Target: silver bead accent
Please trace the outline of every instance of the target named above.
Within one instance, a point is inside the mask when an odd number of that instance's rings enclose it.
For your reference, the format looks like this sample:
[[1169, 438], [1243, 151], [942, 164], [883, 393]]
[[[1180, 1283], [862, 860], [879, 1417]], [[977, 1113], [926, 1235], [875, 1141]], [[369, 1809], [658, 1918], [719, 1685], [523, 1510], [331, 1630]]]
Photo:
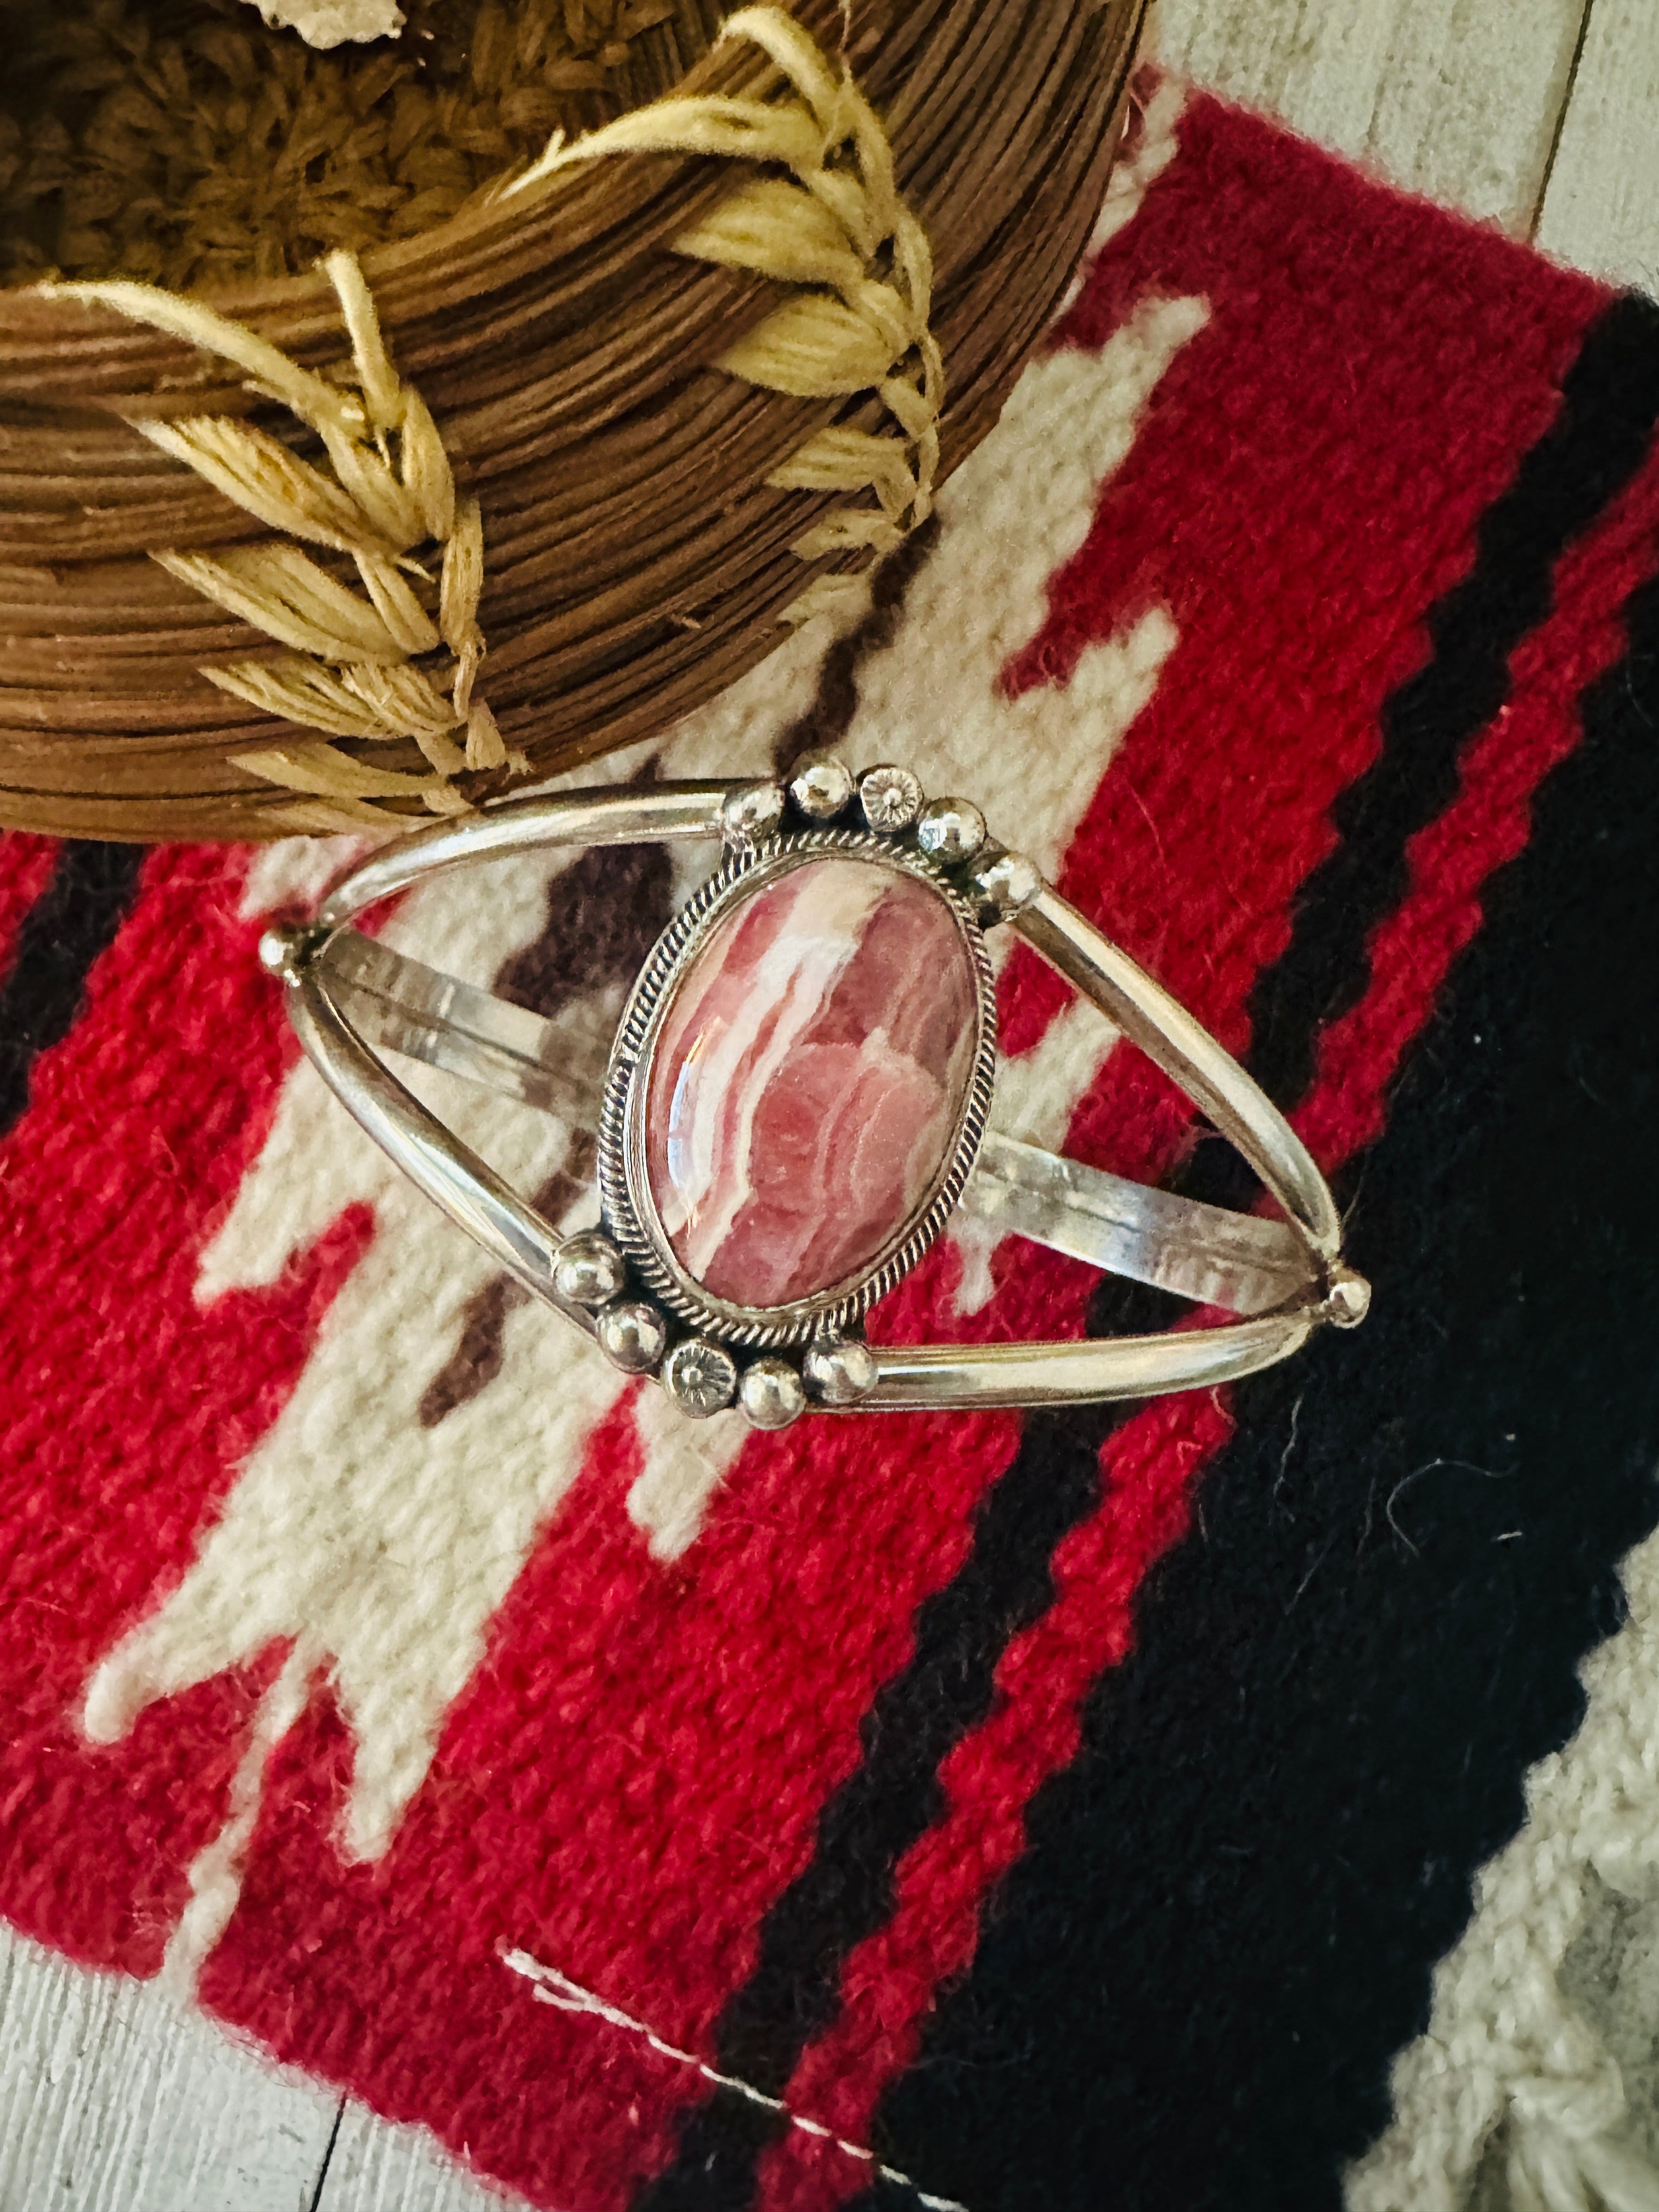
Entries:
[[740, 1408], [752, 1426], [762, 1431], [775, 1431], [787, 1427], [807, 1409], [807, 1398], [800, 1376], [788, 1363], [775, 1357], [756, 1360], [744, 1372], [739, 1388]]
[[923, 793], [918, 780], [908, 769], [892, 764], [881, 764], [866, 770], [859, 780], [859, 795], [864, 816], [871, 829], [887, 835], [901, 831], [915, 820], [923, 805]]
[[738, 1377], [735, 1363], [725, 1348], [702, 1339], [690, 1338], [676, 1346], [663, 1368], [662, 1381], [683, 1411], [696, 1418], [708, 1418], [730, 1404], [737, 1391]]
[[1322, 1317], [1339, 1328], [1350, 1328], [1358, 1326], [1367, 1316], [1371, 1298], [1371, 1286], [1367, 1279], [1344, 1264], [1339, 1263], [1331, 1268], [1321, 1310]]
[[969, 858], [983, 844], [987, 832], [984, 817], [977, 806], [960, 799], [945, 799], [930, 803], [917, 824], [917, 843], [923, 851], [946, 862]]
[[562, 1245], [555, 1259], [554, 1282], [559, 1295], [571, 1303], [590, 1308], [600, 1308], [617, 1296], [624, 1285], [626, 1271], [622, 1254], [606, 1236], [596, 1231], [573, 1236]]
[[743, 848], [761, 842], [775, 832], [784, 811], [785, 795], [781, 787], [771, 782], [758, 782], [736, 789], [727, 797], [721, 809], [722, 832], [726, 843]]
[[1032, 861], [1018, 852], [1000, 850], [986, 860], [975, 870], [971, 882], [985, 901], [995, 908], [1000, 918], [1007, 919], [1028, 906], [1045, 887], [1043, 878]]
[[789, 794], [800, 811], [815, 822], [829, 821], [841, 813], [851, 802], [854, 789], [853, 775], [842, 761], [830, 755], [816, 755], [805, 759], [797, 766], [789, 785]]
[[829, 1406], [843, 1407], [854, 1403], [873, 1387], [876, 1378], [876, 1360], [866, 1345], [858, 1340], [830, 1338], [813, 1342], [802, 1361], [805, 1380], [817, 1396]]
[[290, 986], [298, 984], [330, 933], [309, 922], [288, 926], [275, 926], [264, 932], [258, 941], [258, 954], [261, 965], [274, 976]]
[[667, 1332], [664, 1318], [655, 1307], [641, 1301], [610, 1305], [598, 1315], [596, 1327], [599, 1345], [614, 1364], [626, 1373], [635, 1374], [653, 1371], [660, 1362], [666, 1345]]

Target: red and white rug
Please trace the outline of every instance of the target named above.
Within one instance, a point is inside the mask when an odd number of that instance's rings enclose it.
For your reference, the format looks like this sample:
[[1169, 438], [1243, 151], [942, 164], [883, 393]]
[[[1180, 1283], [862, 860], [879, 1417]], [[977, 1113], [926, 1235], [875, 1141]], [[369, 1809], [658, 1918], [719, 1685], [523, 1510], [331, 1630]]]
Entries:
[[[1659, 311], [1372, 184], [1264, 124], [1169, 86], [1152, 94], [1075, 299], [987, 442], [848, 629], [816, 622], [662, 750], [660, 772], [759, 771], [819, 742], [965, 792], [1250, 1064], [1338, 1183], [1372, 1320], [1235, 1390], [1078, 1414], [689, 1427], [509, 1285], [361, 1139], [294, 1053], [256, 939], [340, 854], [0, 844], [0, 1912], [87, 1966], [171, 1979], [210, 2014], [559, 2212], [1273, 2208], [1454, 2205], [1484, 2159], [1646, 2200], [1613, 2051], [1571, 2007], [1562, 1965], [1595, 1893], [1659, 1893], [1659, 1269], [1651, 1142], [1659, 1058]], [[410, 898], [398, 941], [549, 1013], [578, 996], [614, 1006], [689, 879], [646, 849], [519, 863]], [[1174, 1091], [1020, 954], [1003, 971], [1000, 1125], [1132, 1175], [1244, 1197]], [[988, 1338], [1161, 1325], [1159, 1298], [964, 1229], [888, 1302], [886, 1332]], [[485, 1097], [447, 1108], [554, 1215], [578, 1218], [592, 1178], [586, 1140]]]

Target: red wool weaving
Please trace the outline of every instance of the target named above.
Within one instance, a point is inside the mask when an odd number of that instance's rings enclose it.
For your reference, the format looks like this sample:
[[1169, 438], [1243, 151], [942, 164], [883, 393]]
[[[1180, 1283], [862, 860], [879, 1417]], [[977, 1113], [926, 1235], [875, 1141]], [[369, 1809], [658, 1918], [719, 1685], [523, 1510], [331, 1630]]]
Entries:
[[[296, 1054], [257, 940], [342, 854], [0, 844], [0, 1913], [87, 1967], [172, 1978], [210, 2014], [557, 2212], [1319, 2206], [1390, 2124], [1389, 2065], [1429, 2020], [1430, 1972], [1469, 1919], [1471, 1875], [1520, 1826], [1522, 1776], [1578, 1725], [1577, 1661], [1617, 1624], [1617, 1562], [1655, 1523], [1654, 1197], [1632, 1167], [1654, 1111], [1653, 723], [1659, 719], [1659, 311], [1408, 200], [1213, 100], [1151, 84], [1077, 294], [988, 441], [841, 635], [823, 617], [628, 774], [765, 773], [820, 744], [966, 794], [1249, 1065], [1332, 1176], [1377, 1304], [1367, 1328], [1233, 1390], [1075, 1413], [690, 1425], [521, 1296], [359, 1137]], [[522, 861], [420, 889], [390, 925], [402, 946], [548, 1014], [583, 999], [611, 1010], [694, 878], [648, 848]], [[1253, 1193], [1181, 1097], [1022, 951], [1002, 971], [999, 1126], [1136, 1177], [1249, 1206]], [[963, 1224], [872, 1322], [889, 1338], [1065, 1336], [1172, 1322], [1174, 1304]], [[588, 1138], [457, 1087], [445, 1110], [556, 1218], [581, 1219], [594, 1170]], [[1498, 1469], [1503, 1480], [1423, 1483], [1428, 1463]]]

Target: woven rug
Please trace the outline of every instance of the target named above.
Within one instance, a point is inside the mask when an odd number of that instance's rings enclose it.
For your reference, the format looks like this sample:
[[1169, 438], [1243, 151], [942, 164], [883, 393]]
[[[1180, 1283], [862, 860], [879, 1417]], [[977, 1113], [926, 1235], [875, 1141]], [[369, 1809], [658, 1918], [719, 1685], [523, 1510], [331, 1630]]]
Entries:
[[[11, 837], [0, 854], [1, 1908], [16, 1928], [94, 1967], [167, 1978], [210, 2014], [558, 2212], [1035, 2212], [1500, 2203], [1645, 2204], [1659, 1876], [1659, 1206], [1647, 1153], [1659, 1100], [1659, 311], [1394, 194], [1262, 124], [1169, 85], [1150, 91], [1077, 295], [988, 441], [848, 628], [817, 623], [627, 775], [760, 770], [823, 742], [967, 794], [1245, 1059], [1333, 1176], [1376, 1301], [1370, 1322], [1232, 1390], [1072, 1414], [808, 1421], [777, 1437], [684, 1422], [514, 1290], [380, 1158], [296, 1060], [257, 937], [343, 858], [338, 848], [134, 851]], [[398, 943], [548, 1013], [581, 996], [611, 1007], [695, 874], [644, 848], [430, 884], [400, 911]], [[1002, 970], [1001, 1126], [1127, 1174], [1248, 1205], [1249, 1187], [1165, 1083], [1023, 953]], [[884, 1332], [987, 1339], [1164, 1326], [1174, 1309], [1065, 1260], [962, 1230], [886, 1305]], [[457, 1085], [445, 1111], [561, 1220], [592, 1209], [589, 1142]]]

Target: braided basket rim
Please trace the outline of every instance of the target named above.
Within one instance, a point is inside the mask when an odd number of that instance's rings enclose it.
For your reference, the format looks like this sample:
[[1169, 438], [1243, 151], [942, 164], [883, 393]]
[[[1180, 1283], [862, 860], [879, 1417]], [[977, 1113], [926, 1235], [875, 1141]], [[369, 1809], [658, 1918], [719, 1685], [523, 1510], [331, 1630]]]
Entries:
[[[779, 641], [782, 614], [815, 576], [849, 564], [830, 556], [803, 564], [787, 550], [829, 511], [827, 497], [763, 488], [787, 455], [829, 422], [868, 420], [846, 406], [726, 386], [710, 362], [771, 312], [778, 289], [765, 280], [672, 260], [665, 237], [701, 219], [724, 190], [718, 163], [655, 152], [620, 163], [555, 169], [532, 194], [467, 208], [411, 239], [366, 248], [362, 259], [397, 367], [422, 391], [450, 443], [459, 482], [483, 501], [489, 571], [482, 610], [489, 691], [507, 744], [538, 777], [658, 732], [736, 678]], [[1, 447], [0, 624], [13, 652], [0, 674], [0, 823], [66, 834], [137, 838], [270, 836], [307, 825], [230, 763], [234, 752], [310, 736], [228, 700], [201, 680], [200, 667], [266, 648], [268, 641], [134, 565], [159, 546], [185, 555], [247, 543], [256, 529], [207, 484], [178, 484], [126, 423], [210, 411], [257, 417], [260, 402], [179, 339], [68, 297], [0, 289], [0, 408], [14, 423], [15, 500]], [[979, 441], [1063, 291], [1103, 192], [1148, 0], [946, 0], [912, 11], [896, 3], [858, 27], [848, 52], [854, 74], [902, 47], [902, 96], [886, 99], [898, 169], [919, 174], [939, 269], [948, 374], [940, 480]], [[319, 370], [345, 351], [335, 291], [320, 270], [192, 293]], [[1000, 146], [981, 192], [953, 192], [944, 133], [927, 134], [928, 98], [960, 110], [973, 76], [961, 54], [1000, 35], [1011, 55]], [[693, 61], [675, 91], [765, 92], [781, 79], [763, 52], [731, 42]], [[730, 481], [717, 515], [693, 509], [690, 473], [659, 465], [699, 436], [720, 440]], [[490, 327], [501, 301], [543, 349], [516, 377], [499, 343], [472, 363], [457, 360], [463, 325]], [[788, 11], [833, 54], [843, 21], [839, 0], [790, 0]], [[597, 301], [609, 313], [605, 353], [561, 333]], [[616, 363], [653, 349], [654, 384], [635, 394]], [[73, 440], [82, 474], [72, 487], [95, 522], [64, 499], [60, 453]], [[631, 242], [603, 283], [586, 268], [618, 234]], [[550, 257], [545, 240], [586, 209], [594, 211]], [[443, 296], [422, 315], [419, 296], [428, 271]], [[64, 638], [82, 641], [82, 664], [64, 673]], [[383, 757], [389, 767], [422, 766], [412, 748]], [[626, 538], [632, 568], [604, 559]], [[512, 779], [469, 787], [481, 799]]]

